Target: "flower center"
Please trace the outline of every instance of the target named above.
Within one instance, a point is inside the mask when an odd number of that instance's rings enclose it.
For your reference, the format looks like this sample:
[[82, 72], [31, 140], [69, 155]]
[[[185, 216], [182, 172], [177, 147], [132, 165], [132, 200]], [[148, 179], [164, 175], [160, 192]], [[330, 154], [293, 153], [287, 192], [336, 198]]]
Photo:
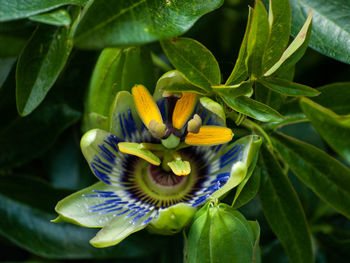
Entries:
[[153, 165], [142, 159], [131, 156], [125, 160], [126, 167], [131, 167], [131, 169], [127, 171], [124, 177], [123, 177], [125, 185], [128, 185], [130, 195], [136, 199], [149, 204], [162, 208], [164, 208], [177, 203], [191, 200], [193, 194], [200, 186], [205, 179], [207, 172], [207, 166], [202, 166], [201, 157], [197, 156], [193, 156], [194, 152], [188, 148], [181, 153], [185, 160], [191, 162], [191, 172], [186, 176], [177, 176], [171, 171], [166, 171], [160, 166]]

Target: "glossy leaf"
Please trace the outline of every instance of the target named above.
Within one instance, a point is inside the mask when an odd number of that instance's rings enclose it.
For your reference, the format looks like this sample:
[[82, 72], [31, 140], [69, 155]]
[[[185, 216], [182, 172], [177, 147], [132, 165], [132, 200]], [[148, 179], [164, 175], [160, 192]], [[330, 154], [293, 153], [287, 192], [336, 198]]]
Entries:
[[20, 56], [17, 64], [16, 77], [16, 96], [18, 112], [23, 116], [30, 114], [44, 99], [48, 92], [55, 82], [66, 62], [73, 46], [73, 44], [69, 37], [70, 31], [65, 27], [59, 27], [59, 28], [41, 25], [33, 34]]
[[350, 115], [346, 115], [342, 116], [336, 114], [330, 110], [319, 105], [304, 97], [300, 102], [304, 113], [311, 122], [313, 126], [326, 142], [341, 156], [350, 163], [350, 140], [349, 136], [350, 132]]
[[189, 263], [193, 263], [208, 262], [212, 263], [216, 262], [225, 263], [233, 262], [242, 263], [251, 262], [253, 257], [254, 249], [256, 238], [255, 232], [253, 231], [252, 227], [242, 214], [223, 203], [218, 205], [209, 203], [205, 206], [197, 213], [190, 230], [188, 238], [187, 259]]
[[311, 245], [311, 238], [304, 212], [299, 199], [288, 178], [283, 172], [276, 158], [266, 147], [262, 147], [261, 156], [262, 177], [260, 191], [259, 195], [264, 214], [270, 226], [281, 242], [291, 263], [313, 262], [313, 253]]
[[252, 82], [248, 81], [244, 81], [240, 83], [235, 85], [228, 86], [224, 85], [216, 86], [212, 86], [213, 91], [217, 93], [222, 96], [233, 98], [235, 98], [241, 96], [248, 96], [253, 93], [252, 86]]
[[305, 184], [326, 203], [341, 213], [350, 218], [350, 170], [338, 161], [315, 147], [303, 142], [281, 134], [275, 134], [273, 138], [277, 148], [283, 158], [299, 179]]
[[75, 37], [75, 42], [78, 47], [91, 49], [96, 48], [100, 49], [109, 46], [116, 46], [137, 45], [159, 40], [178, 36], [184, 33], [203, 15], [219, 7], [224, 2], [221, 0], [216, 0], [208, 2], [204, 2], [199, 0], [164, 1], [152, 0], [129, 0], [125, 1], [115, 0], [100, 0], [92, 2], [85, 8], [82, 19], [77, 30]]
[[175, 67], [179, 71], [183, 74], [185, 78], [193, 84], [209, 92], [212, 85], [219, 85], [221, 80], [221, 76], [220, 69], [218, 63], [212, 53], [201, 44], [193, 39], [187, 38], [176, 38], [178, 39], [166, 40], [161, 41], [162, 48], [170, 61]]
[[59, 134], [63, 132], [68, 127], [80, 119], [80, 113], [64, 104], [52, 104], [48, 103], [43, 105], [31, 115], [24, 118], [18, 117], [11, 122], [8, 126], [4, 127], [0, 130], [0, 144], [5, 154], [0, 155], [0, 166], [3, 168], [16, 166], [32, 159], [38, 156], [50, 147]]
[[350, 62], [350, 45], [348, 44], [350, 40], [350, 19], [348, 10], [350, 10], [350, 2], [347, 0], [334, 0], [330, 1], [326, 0], [291, 0], [292, 14], [292, 35], [296, 36], [299, 28], [300, 28], [304, 21], [310, 8], [313, 10], [313, 20], [314, 20], [312, 32], [309, 45], [313, 48], [321, 53], [330, 57], [349, 64]]
[[312, 16], [312, 12], [311, 9], [304, 24], [295, 38], [292, 42], [284, 52], [281, 57], [264, 75], [266, 77], [270, 76], [274, 74], [277, 74], [281, 72], [290, 70], [301, 58], [304, 54], [307, 48], [307, 47], [311, 32]]
[[350, 105], [349, 101], [350, 93], [350, 82], [344, 82], [342, 83], [334, 83], [318, 88], [318, 90], [322, 93], [318, 96], [311, 99], [321, 105], [333, 111], [337, 114], [345, 115], [346, 114], [350, 114]]
[[232, 98], [224, 96], [222, 98], [227, 105], [236, 111], [242, 113], [260, 121], [264, 122], [277, 121], [281, 121], [283, 120], [283, 116], [281, 115], [276, 111], [268, 106], [264, 104], [247, 97], [243, 96], [235, 98]]
[[308, 86], [297, 83], [283, 79], [277, 78], [268, 78], [264, 79], [260, 79], [257, 81], [266, 87], [272, 90], [280, 93], [284, 95], [293, 96], [316, 96], [320, 94], [320, 92]]
[[51, 10], [61, 6], [70, 4], [83, 6], [89, 0], [49, 0], [51, 1], [33, 0], [29, 1], [25, 0], [0, 0], [0, 21], [6, 21], [24, 18], [31, 16]]
[[[102, 128], [108, 128], [108, 118], [110, 115], [110, 109], [118, 91], [130, 91], [133, 86], [137, 84], [142, 84], [151, 90], [154, 88], [154, 75], [153, 66], [150, 54], [147, 49], [139, 47], [126, 48], [128, 49], [107, 48], [102, 51], [95, 66], [90, 83], [86, 101], [84, 121], [83, 125], [85, 130], [99, 127]], [[100, 121], [105, 118], [107, 122]]]
[[283, 53], [288, 43], [290, 34], [291, 22], [291, 10], [289, 0], [269, 0], [269, 22], [270, 28], [269, 37], [263, 59], [263, 73], [267, 70], [277, 62]]
[[207, 90], [201, 88], [191, 84], [188, 80], [186, 80], [182, 73], [176, 70], [173, 70], [166, 73], [160, 77], [157, 83], [156, 90], [159, 92], [163, 93], [163, 91], [176, 92], [189, 92], [199, 94], [206, 94]]
[[263, 57], [269, 37], [269, 32], [270, 30], [268, 18], [266, 10], [261, 0], [257, 0], [255, 3], [247, 44], [247, 51], [246, 66], [248, 70], [248, 75], [259, 76], [263, 73], [262, 70], [262, 65]]
[[12, 67], [14, 64], [16, 60], [15, 58], [0, 58], [0, 90], [10, 72]]
[[248, 73], [245, 62], [247, 55], [247, 45], [248, 37], [250, 29], [253, 12], [252, 8], [250, 6], [249, 8], [249, 12], [248, 19], [245, 31], [244, 37], [241, 44], [237, 60], [236, 61], [235, 65], [230, 75], [225, 84], [225, 86], [228, 86], [236, 84], [247, 79], [248, 77]]
[[237, 188], [232, 205], [233, 208], [236, 209], [246, 204], [247, 203], [256, 196], [259, 190], [260, 184], [260, 179], [261, 175], [260, 167], [255, 167], [258, 157], [257, 155], [251, 166], [249, 167], [248, 172], [246, 177]]
[[2, 216], [0, 223], [0, 233], [17, 245], [35, 254], [46, 258], [67, 259], [110, 258], [134, 258], [147, 256], [155, 251], [157, 241], [153, 237], [146, 243], [142, 242], [146, 236], [135, 235], [122, 243], [117, 247], [102, 249], [93, 248], [88, 242], [94, 235], [96, 230], [84, 228], [70, 224], [62, 223], [56, 224], [49, 221], [55, 217], [53, 211], [53, 207], [58, 200], [67, 194], [67, 191], [54, 189], [47, 184], [37, 179], [33, 179], [27, 176], [13, 176], [2, 176], [0, 179], [0, 212]]
[[61, 10], [56, 10], [52, 12], [43, 14], [36, 15], [29, 18], [30, 20], [46, 24], [60, 26], [69, 26], [71, 23], [71, 19], [69, 13], [64, 9], [59, 9]]

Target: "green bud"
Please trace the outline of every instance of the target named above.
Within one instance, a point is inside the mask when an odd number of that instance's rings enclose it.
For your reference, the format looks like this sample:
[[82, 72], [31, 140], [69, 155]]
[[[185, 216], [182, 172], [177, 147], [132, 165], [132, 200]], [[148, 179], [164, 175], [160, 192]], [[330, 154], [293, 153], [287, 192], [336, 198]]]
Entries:
[[257, 240], [259, 239], [259, 229], [257, 223], [247, 221], [241, 213], [224, 203], [218, 204], [211, 200], [201, 209], [197, 212], [189, 232], [187, 248], [187, 258], [189, 263], [213, 262], [222, 263], [242, 263], [253, 262], [252, 260], [259, 256]]
[[197, 209], [187, 204], [179, 203], [166, 209], [160, 211], [159, 215], [156, 220], [150, 224], [147, 228], [151, 233], [166, 235], [174, 234], [180, 231], [191, 222], [191, 220]]

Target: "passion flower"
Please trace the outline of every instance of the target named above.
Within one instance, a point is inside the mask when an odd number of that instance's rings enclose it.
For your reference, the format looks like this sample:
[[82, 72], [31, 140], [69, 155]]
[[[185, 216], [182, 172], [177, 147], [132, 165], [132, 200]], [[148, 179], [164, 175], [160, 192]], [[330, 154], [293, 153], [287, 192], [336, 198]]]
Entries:
[[219, 198], [241, 182], [244, 178], [251, 161], [251, 152], [256, 141], [254, 136], [244, 137], [234, 143], [227, 144], [233, 137], [232, 130], [224, 126], [225, 121], [200, 103], [195, 93], [168, 94], [156, 101], [152, 97], [146, 88], [138, 84], [132, 90], [132, 94], [124, 91], [119, 93], [112, 108], [110, 127], [110, 131], [95, 129], [89, 131], [82, 137], [81, 144], [82, 151], [92, 171], [100, 181], [92, 186], [71, 195], [59, 202], [56, 207], [59, 217], [53, 222], [66, 221], [88, 227], [99, 227], [104, 228], [89, 242], [96, 247], [103, 247], [115, 245], [129, 235], [148, 226], [151, 231], [163, 234], [171, 234], [179, 231], [190, 222], [196, 210], [210, 198]]

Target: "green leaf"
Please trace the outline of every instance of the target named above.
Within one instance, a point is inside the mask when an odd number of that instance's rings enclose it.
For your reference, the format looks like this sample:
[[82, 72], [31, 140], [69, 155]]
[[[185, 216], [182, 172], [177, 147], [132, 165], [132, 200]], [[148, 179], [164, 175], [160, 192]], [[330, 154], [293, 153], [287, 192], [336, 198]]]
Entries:
[[212, 53], [208, 49], [198, 42], [189, 38], [176, 38], [178, 39], [165, 40], [161, 41], [162, 48], [170, 61], [178, 71], [180, 71], [189, 82], [209, 92], [210, 92], [210, 87], [214, 85], [219, 85], [221, 80], [221, 75], [218, 63]]
[[284, 95], [293, 96], [316, 96], [320, 94], [320, 92], [308, 86], [293, 82], [288, 80], [277, 78], [265, 78], [261, 79], [257, 79], [259, 80], [257, 81], [266, 87], [272, 90], [280, 93]]
[[[46, 183], [32, 177], [11, 175], [11, 176], [0, 176], [0, 211], [1, 215], [0, 226], [0, 234], [8, 239], [20, 247], [30, 252], [45, 258], [68, 259], [111, 258], [131, 258], [144, 257], [155, 252], [156, 248], [155, 243], [158, 243], [154, 236], [150, 237], [137, 235], [129, 238], [116, 247], [108, 249], [97, 249], [92, 247], [88, 242], [94, 235], [97, 230], [84, 228], [67, 223], [57, 224], [52, 223], [49, 221], [55, 217], [53, 208], [59, 199], [68, 194], [68, 191], [54, 189]], [[150, 243], [146, 241], [149, 238]]]
[[263, 72], [265, 72], [279, 60], [285, 49], [288, 44], [290, 32], [291, 24], [291, 10], [289, 0], [269, 0], [269, 20], [270, 30], [269, 37], [263, 59]]
[[292, 14], [292, 35], [296, 35], [298, 30], [305, 19], [306, 15], [311, 7], [313, 11], [313, 19], [314, 21], [309, 45], [314, 49], [327, 56], [349, 64], [350, 62], [350, 45], [348, 44], [350, 40], [350, 17], [348, 16], [350, 8], [350, 2], [347, 0], [334, 0], [330, 1], [326, 0], [291, 0]]
[[[111, 117], [110, 112], [111, 108], [116, 96], [117, 92], [122, 91], [130, 91], [133, 86], [137, 84], [142, 84], [150, 90], [154, 87], [155, 81], [152, 60], [149, 52], [146, 48], [138, 47], [126, 48], [128, 49], [107, 48], [102, 51], [95, 66], [91, 79], [86, 100], [85, 113], [83, 126], [85, 131], [94, 128], [106, 128], [106, 126], [101, 125], [100, 119]], [[100, 118], [96, 118], [96, 116], [103, 116]]]
[[12, 67], [14, 64], [16, 60], [15, 58], [0, 58], [0, 89], [6, 80], [10, 72]]
[[0, 32], [0, 57], [5, 59], [6, 58], [15, 58], [18, 56], [25, 45], [27, 39], [26, 38], [27, 33], [21, 31], [24, 31], [22, 30], [16, 29], [16, 33], [14, 30], [10, 32]]
[[257, 238], [253, 228], [243, 215], [226, 204], [222, 203], [218, 205], [209, 203], [209, 204], [205, 206], [197, 213], [189, 232], [187, 251], [187, 259], [189, 263], [199, 263], [203, 262], [218, 263], [229, 263], [234, 262], [241, 263], [252, 262], [255, 242]]
[[277, 160], [270, 150], [265, 147], [262, 147], [261, 156], [262, 177], [260, 191], [259, 195], [264, 214], [270, 226], [281, 242], [291, 263], [313, 262], [313, 253], [311, 243], [311, 238], [304, 212], [301, 203], [288, 178], [283, 172]]
[[326, 142], [341, 156], [350, 163], [350, 140], [349, 136], [350, 132], [350, 115], [339, 116], [330, 110], [321, 106], [306, 98], [302, 98], [300, 102], [304, 113], [311, 122], [313, 126]]
[[248, 37], [250, 29], [253, 12], [251, 7], [249, 7], [249, 11], [247, 24], [246, 27], [245, 32], [240, 48], [237, 60], [236, 61], [235, 65], [230, 75], [225, 84], [225, 86], [228, 86], [236, 84], [247, 79], [248, 78], [248, 74], [245, 62], [247, 55], [247, 45]]
[[208, 2], [204, 2], [200, 0], [161, 1], [155, 0], [128, 0], [124, 1], [116, 0], [100, 0], [92, 2], [84, 10], [83, 17], [80, 23], [75, 36], [75, 42], [78, 47], [91, 49], [95, 48], [100, 49], [109, 46], [116, 46], [137, 45], [147, 43], [158, 40], [178, 36], [184, 33], [203, 15], [221, 6], [224, 0], [215, 0]]
[[335, 112], [335, 113], [344, 115], [350, 113], [350, 105], [349, 101], [350, 91], [350, 82], [345, 82], [341, 83], [334, 83], [318, 88], [321, 93], [320, 95], [311, 99], [321, 105]]
[[247, 52], [246, 65], [248, 70], [248, 74], [256, 77], [262, 75], [262, 63], [263, 57], [269, 37], [269, 31], [270, 31], [268, 18], [266, 10], [261, 0], [257, 0], [255, 3], [250, 30], [247, 43]]
[[59, 9], [61, 10], [56, 10], [52, 12], [43, 14], [40, 14], [35, 16], [29, 17], [30, 20], [46, 24], [60, 26], [69, 26], [71, 23], [71, 19], [69, 13], [64, 9]]
[[183, 75], [183, 74], [176, 70], [173, 70], [166, 73], [160, 77], [157, 83], [156, 88], [157, 92], [169, 91], [170, 92], [190, 92], [202, 95], [206, 94], [209, 92], [206, 90], [191, 84]]
[[252, 82], [248, 81], [244, 81], [240, 83], [235, 85], [228, 86], [224, 85], [216, 86], [212, 86], [213, 91], [217, 93], [221, 96], [232, 98], [232, 99], [241, 96], [248, 96], [253, 93], [252, 86]]
[[310, 10], [309, 14], [304, 24], [299, 32], [293, 41], [284, 52], [281, 57], [264, 75], [266, 77], [286, 71], [290, 70], [302, 57], [306, 51], [311, 32], [312, 16], [312, 11]]
[[33, 0], [29, 1], [25, 0], [1, 0], [0, 3], [1, 8], [0, 11], [0, 21], [5, 21], [19, 19], [29, 17], [41, 13], [54, 9], [61, 6], [70, 4], [83, 6], [88, 0], [49, 0], [51, 1]]
[[276, 111], [268, 106], [264, 104], [244, 96], [233, 98], [222, 96], [223, 99], [226, 104], [233, 109], [238, 112], [242, 113], [260, 121], [265, 122], [277, 121], [281, 121], [283, 120], [283, 116], [281, 115]]
[[58, 104], [46, 103], [39, 108], [30, 116], [23, 118], [18, 117], [11, 122], [8, 126], [4, 127], [0, 130], [0, 143], [2, 150], [5, 154], [0, 155], [0, 167], [4, 168], [16, 166], [28, 161], [38, 156], [48, 149], [58, 136], [61, 133], [68, 127], [80, 119], [80, 113], [76, 111], [64, 104]]
[[16, 76], [16, 96], [18, 112], [23, 116], [30, 114], [44, 99], [46, 95], [55, 82], [66, 62], [73, 46], [73, 44], [70, 38], [70, 30], [65, 27], [59, 27], [59, 28], [42, 25], [35, 31], [21, 54], [17, 63]]
[[331, 157], [324, 152], [311, 145], [284, 135], [276, 133], [273, 138], [277, 148], [283, 158], [288, 164], [297, 177], [325, 202], [335, 209], [349, 218], [350, 214], [350, 170], [335, 159]]

